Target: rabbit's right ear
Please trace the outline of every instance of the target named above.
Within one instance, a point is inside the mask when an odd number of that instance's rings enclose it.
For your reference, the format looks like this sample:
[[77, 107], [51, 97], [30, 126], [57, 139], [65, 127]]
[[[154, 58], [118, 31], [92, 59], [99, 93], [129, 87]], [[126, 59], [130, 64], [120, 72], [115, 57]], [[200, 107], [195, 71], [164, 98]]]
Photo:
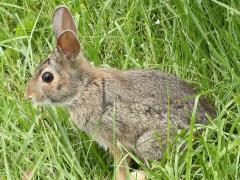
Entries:
[[58, 39], [58, 38], [64, 31], [69, 30], [75, 33], [75, 35], [77, 35], [77, 31], [76, 27], [74, 23], [73, 17], [69, 9], [65, 6], [58, 6], [55, 10], [53, 14], [52, 24], [56, 39]]

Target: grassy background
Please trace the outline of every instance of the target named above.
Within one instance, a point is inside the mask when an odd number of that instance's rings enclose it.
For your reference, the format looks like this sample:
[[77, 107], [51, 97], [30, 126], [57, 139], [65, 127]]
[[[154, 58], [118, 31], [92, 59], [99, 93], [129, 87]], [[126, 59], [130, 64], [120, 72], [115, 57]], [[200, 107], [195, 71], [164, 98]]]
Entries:
[[[182, 136], [175, 147], [167, 149], [165, 157], [159, 162], [152, 162], [149, 167], [141, 166], [151, 179], [240, 179], [240, 173], [240, 115], [240, 0], [234, 0], [170, 0], [121, 0], [117, 1], [113, 0], [100, 1], [92, 0], [70, 0], [64, 2], [72, 11], [79, 31], [78, 35], [87, 57], [97, 66], [109, 66], [121, 69], [148, 69], [153, 68], [174, 74], [190, 82], [211, 99], [217, 108], [218, 116], [207, 125], [197, 127], [204, 128], [204, 133], [195, 138], [191, 133]], [[0, 5], [0, 80], [1, 84], [0, 93], [0, 179], [18, 179], [25, 175], [33, 175], [33, 179], [95, 179], [112, 178], [113, 170], [113, 161], [109, 154], [100, 148], [70, 122], [67, 113], [62, 108], [43, 107], [33, 107], [31, 103], [24, 100], [23, 94], [26, 81], [30, 76], [38, 62], [45, 58], [55, 45], [55, 41], [51, 27], [51, 16], [56, 5], [63, 4], [64, 1], [32, 0], [1, 0]], [[184, 148], [183, 143], [189, 144]]]

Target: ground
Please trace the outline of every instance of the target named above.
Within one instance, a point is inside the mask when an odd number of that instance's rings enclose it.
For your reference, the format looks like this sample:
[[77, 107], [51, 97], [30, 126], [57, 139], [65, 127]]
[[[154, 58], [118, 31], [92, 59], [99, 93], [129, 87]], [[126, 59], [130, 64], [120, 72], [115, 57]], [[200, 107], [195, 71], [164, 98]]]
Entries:
[[[113, 160], [109, 153], [100, 148], [88, 137], [74, 126], [69, 119], [68, 113], [60, 107], [54, 108], [49, 106], [41, 107], [34, 106], [24, 99], [24, 90], [26, 82], [30, 77], [38, 63], [45, 58], [55, 46], [55, 41], [51, 26], [51, 17], [54, 9], [57, 5], [65, 3], [71, 10], [78, 28], [78, 35], [85, 53], [89, 60], [97, 66], [124, 69], [156, 69], [173, 74], [186, 80], [198, 89], [201, 95], [207, 96], [217, 109], [217, 117], [209, 120], [208, 125], [195, 125], [193, 120], [188, 133], [179, 132], [175, 146], [167, 146], [165, 155], [161, 161], [151, 162], [146, 166], [141, 161], [137, 161], [141, 169], [145, 171], [149, 179], [239, 179], [240, 175], [239, 161], [240, 157], [240, 93], [240, 0], [213, 0], [209, 1], [195, 0], [174, 0], [170, 1], [148, 0], [121, 0], [117, 1], [111, 0], [104, 1], [88, 0], [57, 1], [1, 0], [0, 5], [0, 115], [0, 179], [18, 179], [24, 177], [29, 177], [45, 179], [111, 179], [114, 171]], [[204, 129], [200, 135], [195, 134], [196, 129]]]

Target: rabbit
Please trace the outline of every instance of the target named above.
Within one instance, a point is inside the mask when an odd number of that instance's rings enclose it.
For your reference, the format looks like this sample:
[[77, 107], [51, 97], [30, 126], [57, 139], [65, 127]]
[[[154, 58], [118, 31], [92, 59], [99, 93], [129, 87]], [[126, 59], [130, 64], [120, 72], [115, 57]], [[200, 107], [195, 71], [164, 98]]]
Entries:
[[[159, 160], [163, 156], [164, 148], [166, 144], [168, 131], [172, 137], [178, 129], [186, 129], [189, 125], [196, 95], [196, 89], [183, 80], [170, 74], [155, 70], [120, 70], [109, 68], [98, 68], [91, 64], [85, 57], [80, 43], [77, 36], [77, 29], [74, 23], [73, 17], [68, 7], [61, 5], [56, 8], [53, 14], [52, 25], [56, 40], [56, 49], [42, 62], [38, 66], [35, 73], [26, 86], [25, 93], [25, 97], [34, 103], [39, 104], [49, 103], [55, 105], [61, 105], [67, 109], [73, 122], [83, 131], [95, 140], [102, 147], [109, 150], [119, 164], [119, 168], [116, 174], [116, 179], [121, 180], [126, 179], [126, 169], [121, 160], [122, 156], [122, 152], [118, 144], [120, 144], [145, 162], [149, 160]], [[214, 116], [215, 112], [212, 104], [205, 98], [201, 97], [198, 106], [196, 117], [196, 122], [202, 124], [207, 123], [206, 113], [210, 116]]]

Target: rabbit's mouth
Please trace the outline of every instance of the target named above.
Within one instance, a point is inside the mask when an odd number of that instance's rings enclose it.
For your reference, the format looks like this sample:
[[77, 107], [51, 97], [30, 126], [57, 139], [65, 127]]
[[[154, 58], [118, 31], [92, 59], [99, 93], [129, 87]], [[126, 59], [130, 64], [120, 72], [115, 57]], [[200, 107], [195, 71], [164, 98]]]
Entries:
[[25, 92], [25, 97], [26, 99], [31, 101], [33, 104], [38, 105], [48, 104], [51, 103], [48, 99], [48, 98], [43, 95], [36, 94], [35, 92], [31, 91], [31, 92], [27, 90]]
[[31, 100], [33, 104], [37, 105], [50, 104], [51, 103], [48, 99], [43, 97], [44, 96], [39, 96], [41, 97], [32, 97]]

